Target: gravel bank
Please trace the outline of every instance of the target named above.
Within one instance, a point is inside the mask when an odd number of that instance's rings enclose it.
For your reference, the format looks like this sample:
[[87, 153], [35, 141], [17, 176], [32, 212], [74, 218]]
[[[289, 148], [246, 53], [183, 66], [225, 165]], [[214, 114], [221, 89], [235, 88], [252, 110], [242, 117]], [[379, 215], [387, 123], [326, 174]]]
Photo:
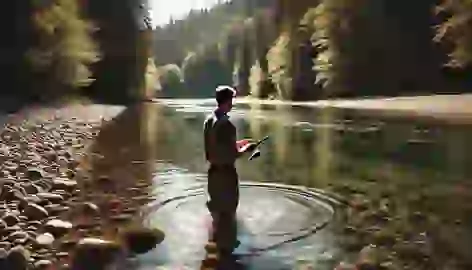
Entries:
[[[84, 201], [81, 191], [80, 177], [88, 173], [81, 169], [81, 161], [86, 156], [88, 147], [103, 127], [124, 110], [124, 106], [74, 105], [62, 108], [37, 108], [21, 111], [16, 114], [6, 117], [0, 137], [0, 269], [20, 270], [27, 269], [103, 269], [104, 265], [114, 260], [125, 252], [129, 252], [129, 247], [123, 247], [120, 242], [104, 238], [99, 228], [102, 208], [91, 202]], [[146, 231], [129, 231], [126, 237], [146, 236]], [[84, 267], [84, 262], [95, 262]]]

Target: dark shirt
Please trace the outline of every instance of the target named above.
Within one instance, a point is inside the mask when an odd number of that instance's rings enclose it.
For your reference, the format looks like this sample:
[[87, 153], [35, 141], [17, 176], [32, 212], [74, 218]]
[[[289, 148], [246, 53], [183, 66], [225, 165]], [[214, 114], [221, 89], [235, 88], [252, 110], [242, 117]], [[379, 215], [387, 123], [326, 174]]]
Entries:
[[215, 110], [212, 114], [207, 117], [204, 123], [204, 133], [205, 155], [208, 162], [213, 165], [234, 165], [239, 153], [236, 147], [236, 129], [229, 119], [228, 115], [217, 110]]

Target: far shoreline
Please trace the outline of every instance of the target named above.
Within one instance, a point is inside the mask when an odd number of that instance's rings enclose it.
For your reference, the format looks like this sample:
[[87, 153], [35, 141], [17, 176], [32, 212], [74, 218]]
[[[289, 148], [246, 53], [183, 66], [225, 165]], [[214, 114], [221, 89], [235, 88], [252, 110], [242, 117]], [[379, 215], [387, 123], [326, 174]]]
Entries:
[[[406, 96], [396, 97], [363, 98], [353, 99], [338, 99], [311, 101], [266, 100], [249, 97], [239, 97], [235, 99], [235, 104], [254, 105], [254, 104], [280, 106], [286, 106], [309, 107], [323, 109], [334, 109], [351, 110], [357, 113], [368, 116], [371, 115], [391, 117], [422, 118], [428, 118], [432, 120], [455, 124], [472, 124], [472, 94], [445, 94], [443, 95]], [[180, 100], [196, 100], [191, 98], [157, 98], [151, 100], [153, 101], [179, 99]], [[212, 98], [200, 98], [199, 100], [205, 103], [211, 104], [215, 103]]]

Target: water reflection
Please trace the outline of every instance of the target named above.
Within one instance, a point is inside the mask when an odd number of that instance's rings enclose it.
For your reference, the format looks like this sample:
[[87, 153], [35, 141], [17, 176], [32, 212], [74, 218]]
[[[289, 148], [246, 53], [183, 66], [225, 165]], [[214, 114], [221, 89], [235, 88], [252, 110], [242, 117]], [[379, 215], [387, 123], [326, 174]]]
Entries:
[[[472, 174], [471, 142], [467, 139], [472, 133], [471, 126], [454, 127], [425, 122], [400, 119], [381, 119], [359, 116], [352, 112], [336, 110], [314, 110], [309, 108], [252, 104], [236, 106], [233, 116], [240, 137], [260, 138], [270, 134], [270, 140], [261, 147], [262, 156], [254, 161], [241, 160], [238, 164], [238, 171], [243, 181], [280, 183], [318, 188], [341, 195], [352, 207], [346, 214], [344, 222], [330, 228], [330, 233], [322, 234], [298, 244], [297, 254], [318, 265], [318, 269], [332, 269], [333, 262], [346, 258], [332, 251], [338, 246], [343, 248], [346, 254], [359, 252], [363, 247], [371, 243], [386, 247], [400, 255], [408, 257], [407, 261], [416, 260], [417, 255], [403, 254], [405, 245], [415, 245], [417, 238], [426, 232], [433, 248], [427, 251], [428, 262], [421, 261], [414, 269], [431, 269], [440, 268], [452, 260], [464, 263], [472, 260], [466, 251], [471, 247], [472, 186], [467, 180]], [[140, 179], [153, 183], [153, 197], [162, 199], [198, 189], [205, 181], [206, 165], [203, 156], [202, 124], [205, 114], [212, 109], [211, 105], [189, 100], [170, 102], [166, 104], [147, 104], [143, 107], [131, 109], [101, 135], [95, 149], [105, 158], [92, 162], [96, 179], [105, 173], [122, 185]], [[267, 256], [257, 262], [245, 262], [246, 267], [260, 265], [265, 260], [277, 260], [271, 265], [284, 265], [276, 269], [290, 269], [299, 258], [293, 258], [293, 248], [289, 256], [281, 257], [290, 262], [280, 262], [280, 256]], [[168, 224], [169, 228], [182, 224], [183, 230], [190, 231], [189, 226], [203, 226], [199, 217], [197, 221], [177, 220]], [[192, 255], [199, 265], [205, 254], [203, 248], [207, 232], [202, 231], [198, 243], [193, 244], [203, 252]], [[191, 201], [191, 210], [204, 216], [199, 199]], [[166, 260], [153, 253], [158, 259], [147, 258], [149, 265], [162, 263]], [[158, 249], [160, 254], [171, 254], [171, 250]], [[167, 163], [177, 168], [172, 170], [161, 166]], [[159, 217], [165, 219], [175, 215], [170, 212]], [[446, 246], [448, 256], [439, 256]], [[331, 254], [324, 263], [321, 254]], [[162, 226], [163, 221], [156, 220], [155, 226]], [[335, 241], [329, 237], [333, 233], [337, 234]], [[130, 197], [129, 190], [120, 195]], [[146, 161], [141, 164], [132, 161]]]

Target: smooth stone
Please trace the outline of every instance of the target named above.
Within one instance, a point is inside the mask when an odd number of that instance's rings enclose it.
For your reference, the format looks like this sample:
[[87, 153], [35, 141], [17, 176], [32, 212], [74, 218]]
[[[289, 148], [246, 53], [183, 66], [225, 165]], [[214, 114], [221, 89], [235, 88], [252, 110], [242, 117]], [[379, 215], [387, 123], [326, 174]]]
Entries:
[[28, 202], [33, 203], [40, 204], [43, 200], [36, 195], [33, 194], [25, 197], [24, 198], [24, 202]]
[[8, 267], [7, 269], [18, 270], [24, 270], [28, 269], [28, 263], [30, 258], [30, 254], [29, 253], [24, 247], [20, 245], [21, 246], [16, 246], [11, 249], [8, 253], [6, 260]]
[[8, 251], [4, 248], [0, 248], [0, 260], [3, 259], [5, 259], [8, 255]]
[[126, 229], [120, 230], [120, 235], [128, 250], [135, 254], [141, 254], [145, 253], [154, 248], [164, 240], [165, 236], [164, 232], [156, 228], [152, 229], [148, 228], [130, 228]]
[[11, 243], [4, 241], [2, 242], [0, 242], [0, 248], [2, 249], [9, 250], [11, 247]]
[[60, 242], [60, 250], [69, 251], [73, 249], [77, 244], [77, 240], [71, 239], [65, 239]]
[[42, 199], [45, 200], [49, 201], [49, 202], [54, 204], [57, 203], [61, 203], [64, 199], [61, 195], [52, 193], [38, 193], [37, 196]]
[[48, 217], [49, 214], [48, 213], [46, 209], [41, 206], [38, 205], [33, 203], [28, 203], [24, 209], [24, 215], [28, 217], [31, 220], [40, 220]]
[[53, 235], [50, 233], [44, 233], [42, 234], [37, 236], [35, 240], [36, 240], [36, 244], [37, 244], [40, 246], [44, 246], [48, 247], [53, 245], [55, 239]]
[[34, 263], [34, 269], [37, 270], [46, 270], [50, 269], [53, 264], [52, 263], [50, 260], [42, 259]]
[[15, 225], [13, 226], [8, 227], [3, 231], [7, 234], [11, 234], [13, 232], [18, 231], [22, 230], [20, 229], [22, 228], [17, 225]]
[[44, 190], [47, 191], [45, 190], [50, 190], [52, 186], [52, 185], [51, 181], [43, 179], [44, 180], [40, 180], [34, 183], [39, 186]]
[[94, 216], [100, 214], [100, 210], [98, 206], [96, 204], [89, 202], [85, 202], [79, 205], [80, 211], [82, 214]]
[[15, 239], [13, 242], [14, 245], [26, 245], [27, 242], [31, 240], [31, 238], [29, 237], [25, 237], [27, 238], [23, 238]]
[[43, 191], [41, 187], [33, 183], [27, 183], [23, 185], [23, 187], [26, 193], [32, 195], [30, 194], [35, 194]]
[[49, 213], [53, 215], [56, 214], [69, 210], [69, 207], [63, 206], [59, 204], [50, 204], [52, 205], [48, 205], [44, 206], [44, 207], [48, 212]]
[[48, 221], [47, 221], [45, 225], [44, 226], [44, 230], [51, 233], [51, 234], [57, 238], [59, 238], [66, 234], [73, 228], [73, 224], [71, 222], [65, 221], [58, 219], [53, 219]]
[[0, 232], [7, 228], [8, 226], [7, 222], [5, 220], [1, 219], [0, 220]]
[[26, 234], [27, 232], [29, 236], [34, 239], [35, 238], [38, 236], [38, 232], [37, 232], [34, 230], [25, 230]]
[[121, 211], [123, 212], [121, 213], [126, 214], [133, 214], [137, 212], [139, 210], [135, 207], [127, 207]]
[[65, 258], [69, 256], [69, 253], [67, 252], [58, 252], [57, 254], [56, 252], [56, 257], [59, 258]]
[[118, 214], [120, 215], [115, 215], [109, 218], [112, 220], [116, 222], [124, 222], [129, 221], [133, 219], [133, 215], [127, 214]]
[[32, 221], [28, 221], [27, 224], [31, 226], [39, 227], [42, 223], [39, 221], [34, 220]]
[[64, 190], [70, 192], [72, 192], [77, 186], [77, 181], [64, 178], [55, 178], [53, 182], [53, 189], [57, 189]]
[[27, 226], [25, 230], [34, 231], [35, 231], [39, 228], [37, 226], [33, 226], [29, 225], [31, 226]]
[[63, 197], [63, 199], [67, 199], [71, 197], [71, 196], [70, 192], [63, 190], [57, 189], [59, 190], [55, 190], [54, 193], [59, 195]]
[[9, 269], [8, 263], [7, 261], [8, 251], [6, 249], [2, 248], [0, 248], [0, 269]]
[[36, 181], [42, 179], [44, 176], [44, 172], [42, 170], [34, 168], [29, 168], [27, 172], [27, 178], [31, 180], [32, 181]]
[[344, 263], [345, 262], [341, 262], [340, 264], [336, 266], [334, 270], [358, 270], [356, 266], [356, 265]]
[[15, 225], [20, 222], [20, 221], [19, 217], [10, 213], [8, 213], [2, 217], [2, 220], [10, 227]]
[[13, 241], [17, 240], [18, 239], [24, 239], [29, 237], [28, 233], [27, 233], [23, 231], [14, 231], [16, 232], [12, 232], [8, 237], [8, 240]]
[[92, 261], [94, 269], [106, 269], [113, 262], [121, 256], [123, 256], [123, 252], [119, 245], [116, 242], [104, 240], [97, 238], [83, 238], [78, 242], [74, 253], [74, 257], [72, 263], [72, 270], [87, 269], [91, 269]]

